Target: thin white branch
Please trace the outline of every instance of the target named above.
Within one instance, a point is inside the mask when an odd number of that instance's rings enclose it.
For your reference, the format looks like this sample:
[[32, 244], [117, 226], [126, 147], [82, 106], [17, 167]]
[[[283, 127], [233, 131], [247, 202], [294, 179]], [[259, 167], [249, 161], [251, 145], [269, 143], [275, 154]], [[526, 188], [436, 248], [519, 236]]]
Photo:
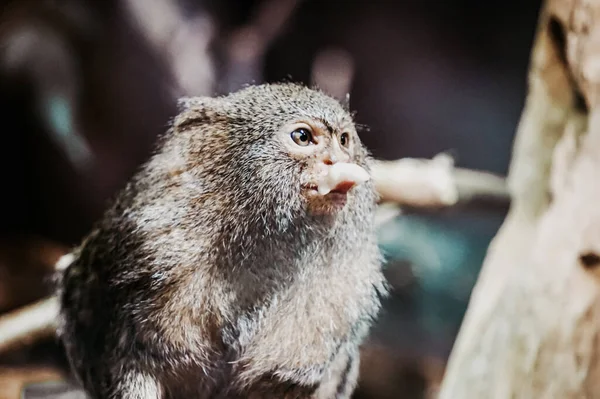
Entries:
[[490, 173], [459, 168], [455, 168], [452, 158], [446, 154], [440, 154], [430, 160], [410, 158], [405, 158], [394, 161], [377, 161], [373, 167], [372, 174], [377, 189], [383, 202], [392, 202], [402, 206], [435, 208], [452, 206], [462, 202], [467, 202], [477, 198], [489, 198], [509, 203], [509, 196], [504, 178]]
[[55, 334], [57, 321], [59, 314], [59, 307], [58, 298], [54, 297], [48, 297], [18, 310], [7, 314], [0, 317], [0, 353], [19, 346], [30, 344], [38, 340]]

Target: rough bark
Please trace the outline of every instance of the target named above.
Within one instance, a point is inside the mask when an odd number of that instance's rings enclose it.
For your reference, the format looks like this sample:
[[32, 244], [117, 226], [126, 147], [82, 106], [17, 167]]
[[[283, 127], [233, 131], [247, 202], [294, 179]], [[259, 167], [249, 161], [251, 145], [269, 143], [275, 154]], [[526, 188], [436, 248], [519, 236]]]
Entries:
[[439, 399], [570, 398], [600, 398], [600, 284], [600, 96], [600, 0], [548, 0], [542, 10], [531, 59], [528, 96], [516, 137], [508, 182], [512, 199], [510, 212], [490, 247], [449, 362], [439, 395]]

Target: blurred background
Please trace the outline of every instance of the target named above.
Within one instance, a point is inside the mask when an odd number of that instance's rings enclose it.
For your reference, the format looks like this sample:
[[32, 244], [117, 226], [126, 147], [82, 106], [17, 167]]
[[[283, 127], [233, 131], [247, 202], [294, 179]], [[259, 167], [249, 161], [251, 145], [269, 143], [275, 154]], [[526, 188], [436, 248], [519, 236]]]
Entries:
[[[149, 155], [156, 135], [165, 130], [180, 96], [222, 94], [250, 83], [292, 81], [315, 84], [339, 98], [350, 92], [350, 107], [357, 112], [357, 121], [370, 129], [361, 136], [376, 158], [429, 157], [446, 151], [455, 157], [457, 166], [506, 175], [514, 134], [524, 102], [529, 54], [540, 8], [540, 1], [413, 0], [407, 1], [276, 0], [248, 1], [218, 0], [1, 0], [0, 5], [0, 167], [3, 177], [0, 194], [0, 313], [9, 312], [48, 294], [51, 266], [69, 247], [77, 244], [103, 212], [109, 200]], [[507, 206], [459, 206], [448, 210], [411, 209], [380, 227], [380, 243], [388, 258], [385, 272], [394, 289], [364, 349], [359, 388], [355, 398], [432, 398], [440, 379], [488, 245], [503, 220]], [[61, 373], [66, 364], [60, 346], [52, 339], [0, 355], [0, 398], [16, 398], [23, 383], [41, 381]]]

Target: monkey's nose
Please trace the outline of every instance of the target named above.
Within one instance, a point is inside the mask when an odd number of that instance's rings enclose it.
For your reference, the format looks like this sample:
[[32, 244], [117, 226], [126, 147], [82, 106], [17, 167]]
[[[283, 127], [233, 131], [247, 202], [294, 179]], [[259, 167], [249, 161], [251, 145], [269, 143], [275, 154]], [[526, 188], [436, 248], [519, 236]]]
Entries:
[[319, 194], [325, 195], [333, 191], [340, 193], [346, 193], [354, 186], [363, 183], [370, 179], [368, 172], [363, 168], [356, 164], [352, 163], [343, 163], [339, 162], [327, 167], [325, 173], [317, 184]]

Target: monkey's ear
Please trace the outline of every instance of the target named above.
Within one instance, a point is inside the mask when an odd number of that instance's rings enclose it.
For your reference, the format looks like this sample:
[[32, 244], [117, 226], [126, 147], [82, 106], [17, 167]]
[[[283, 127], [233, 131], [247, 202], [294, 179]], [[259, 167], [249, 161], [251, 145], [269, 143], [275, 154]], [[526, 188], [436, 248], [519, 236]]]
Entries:
[[173, 126], [177, 128], [184, 128], [195, 123], [213, 120], [224, 113], [225, 105], [221, 99], [210, 97], [182, 97], [177, 102], [177, 112], [178, 112], [173, 121]]

